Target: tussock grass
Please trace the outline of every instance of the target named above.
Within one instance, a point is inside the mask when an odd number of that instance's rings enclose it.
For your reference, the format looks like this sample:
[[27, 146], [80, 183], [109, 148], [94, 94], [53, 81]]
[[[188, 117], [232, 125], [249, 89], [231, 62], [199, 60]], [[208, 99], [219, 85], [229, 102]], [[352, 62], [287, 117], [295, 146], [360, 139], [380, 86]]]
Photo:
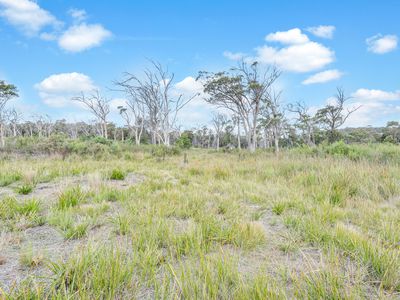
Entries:
[[85, 192], [78, 186], [74, 187], [68, 188], [62, 192], [61, 193], [58, 198], [57, 208], [61, 210], [76, 206], [82, 203], [85, 199]]
[[[188, 151], [189, 163], [182, 166], [182, 157], [177, 155], [158, 156], [141, 150], [124, 155], [102, 154], [98, 157], [87, 155], [84, 160], [77, 156], [70, 156], [64, 161], [54, 158], [42, 161], [27, 159], [23, 161], [3, 162], [0, 182], [9, 182], [11, 191], [25, 178], [34, 178], [34, 183], [82, 178], [82, 186], [68, 186], [57, 196], [53, 195], [24, 200], [22, 196], [4, 197], [0, 200], [0, 226], [7, 235], [24, 235], [25, 228], [45, 223], [59, 230], [65, 239], [64, 243], [78, 245], [62, 260], [48, 262], [47, 257], [35, 266], [34, 254], [20, 250], [21, 265], [53, 274], [46, 282], [41, 280], [20, 282], [7, 293], [8, 298], [89, 299], [158, 298], [169, 299], [336, 299], [397, 298], [400, 292], [400, 221], [400, 166], [393, 157], [385, 161], [379, 158], [384, 154], [375, 154], [378, 159], [356, 158], [358, 152], [342, 150], [337, 147], [321, 154], [293, 153], [282, 153], [280, 157], [264, 152], [242, 155], [194, 150]], [[133, 176], [137, 174], [142, 178], [137, 184], [120, 188], [121, 182], [112, 182], [108, 179], [123, 180], [128, 173]], [[382, 150], [391, 152], [389, 148], [379, 149], [372, 147], [367, 152]], [[13, 243], [4, 243], [4, 249]]]

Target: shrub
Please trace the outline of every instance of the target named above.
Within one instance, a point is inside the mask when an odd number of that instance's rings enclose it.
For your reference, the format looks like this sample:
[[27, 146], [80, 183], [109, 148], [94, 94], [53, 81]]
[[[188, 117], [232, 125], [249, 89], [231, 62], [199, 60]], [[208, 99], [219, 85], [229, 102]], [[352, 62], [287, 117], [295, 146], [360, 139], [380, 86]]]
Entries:
[[176, 146], [182, 149], [188, 149], [192, 146], [192, 142], [190, 138], [188, 133], [184, 132], [176, 141], [175, 144]]
[[113, 169], [109, 177], [109, 179], [114, 180], [124, 180], [126, 176], [125, 172], [121, 171], [123, 170], [117, 169]]

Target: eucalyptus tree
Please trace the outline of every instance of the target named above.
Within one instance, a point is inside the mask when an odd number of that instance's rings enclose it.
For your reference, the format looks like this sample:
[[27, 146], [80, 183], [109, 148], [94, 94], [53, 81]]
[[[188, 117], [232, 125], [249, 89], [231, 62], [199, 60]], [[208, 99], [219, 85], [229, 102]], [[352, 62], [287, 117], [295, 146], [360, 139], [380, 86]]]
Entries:
[[304, 102], [299, 101], [294, 104], [288, 104], [288, 110], [296, 115], [296, 127], [302, 131], [302, 136], [305, 144], [309, 146], [314, 146], [315, 144], [314, 134], [314, 130], [317, 124], [317, 118], [310, 113], [309, 109]]
[[100, 133], [103, 138], [108, 138], [108, 129], [107, 124], [108, 120], [108, 116], [110, 112], [110, 106], [109, 104], [110, 100], [100, 95], [99, 91], [95, 90], [90, 95], [86, 95], [82, 92], [80, 96], [73, 97], [72, 100], [79, 102], [85, 105], [96, 118], [100, 125]]
[[[170, 72], [159, 63], [151, 60], [151, 68], [146, 68], [142, 77], [131, 73], [125, 73], [124, 79], [116, 83], [129, 97], [129, 110], [134, 113], [134, 120], [135, 128], [140, 127], [140, 130], [143, 130], [144, 119], [148, 122], [148, 128], [150, 131], [153, 145], [158, 142], [168, 146], [170, 145], [170, 137], [175, 128], [177, 119], [178, 112], [194, 98], [199, 94], [186, 96], [177, 92], [174, 85], [174, 73]], [[127, 111], [122, 106], [122, 112], [125, 118], [127, 117]], [[135, 122], [138, 121], [140, 125]]]
[[270, 91], [268, 96], [263, 104], [261, 111], [261, 115], [260, 122], [262, 127], [271, 133], [270, 135], [273, 139], [275, 152], [278, 153], [280, 149], [279, 144], [279, 140], [281, 136], [283, 128], [285, 124], [285, 117], [283, 108], [280, 102], [282, 92], [276, 92], [273, 90]]
[[346, 102], [352, 98], [345, 95], [344, 90], [338, 86], [336, 94], [333, 102], [329, 103], [324, 107], [318, 110], [316, 114], [316, 119], [323, 125], [327, 128], [328, 132], [328, 136], [329, 142], [333, 142], [337, 139], [338, 135], [338, 128], [344, 124], [350, 115], [360, 108], [361, 106], [350, 108], [345, 108]]
[[7, 84], [4, 80], [0, 80], [0, 146], [3, 147], [5, 146], [4, 132], [5, 128], [5, 113], [6, 105], [9, 101], [10, 100], [15, 97], [18, 97], [18, 91], [15, 85], [11, 84]]
[[219, 150], [220, 144], [220, 137], [222, 132], [224, 128], [227, 123], [228, 119], [227, 119], [226, 115], [218, 113], [214, 115], [212, 119], [212, 124], [214, 128], [215, 132], [215, 137], [216, 149]]
[[232, 122], [235, 127], [236, 125], [237, 131], [236, 137], [237, 139], [237, 145], [238, 149], [241, 149], [241, 133], [240, 128], [241, 118], [237, 115], [233, 115], [232, 118]]
[[269, 92], [275, 82], [279, 77], [281, 73], [276, 67], [268, 67], [262, 71], [257, 62], [250, 63], [243, 61], [237, 66], [228, 71], [214, 73], [204, 72], [199, 72], [198, 80], [201, 80], [204, 86], [205, 98], [207, 102], [229, 110], [240, 118], [247, 140], [248, 147], [250, 151], [255, 151], [257, 143], [257, 127], [261, 109], [262, 103], [268, 101]]
[[143, 97], [146, 97], [147, 93], [146, 93], [140, 88], [136, 85], [132, 84], [132, 81], [136, 81], [134, 76], [126, 72], [123, 79], [113, 83], [117, 86], [118, 90], [124, 92], [127, 99], [125, 102], [125, 105], [118, 106], [119, 112], [122, 118], [125, 122], [127, 127], [134, 137], [136, 145], [140, 145], [142, 135], [144, 130], [145, 122], [145, 117], [146, 107], [145, 102]]

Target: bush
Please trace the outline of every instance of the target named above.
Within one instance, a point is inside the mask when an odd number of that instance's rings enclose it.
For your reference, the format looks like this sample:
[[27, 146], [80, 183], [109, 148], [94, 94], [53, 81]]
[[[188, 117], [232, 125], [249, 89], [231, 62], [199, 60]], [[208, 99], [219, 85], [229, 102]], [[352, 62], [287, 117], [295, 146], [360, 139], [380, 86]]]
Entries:
[[176, 141], [175, 144], [176, 146], [182, 149], [188, 149], [192, 146], [192, 142], [188, 134], [184, 132]]
[[121, 171], [123, 170], [117, 169], [113, 169], [109, 177], [109, 179], [114, 180], [124, 180], [126, 176], [125, 172]]
[[156, 145], [158, 146], [154, 146], [151, 151], [151, 155], [155, 157], [162, 158], [167, 157], [165, 156], [179, 155], [181, 152], [180, 148], [176, 147], [168, 147], [164, 145]]

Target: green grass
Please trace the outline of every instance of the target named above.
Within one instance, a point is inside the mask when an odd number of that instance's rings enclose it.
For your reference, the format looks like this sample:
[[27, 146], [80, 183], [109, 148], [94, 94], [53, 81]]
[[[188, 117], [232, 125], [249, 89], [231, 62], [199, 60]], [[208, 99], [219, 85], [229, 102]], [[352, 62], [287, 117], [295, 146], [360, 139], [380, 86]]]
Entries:
[[85, 200], [85, 196], [86, 196], [83, 190], [78, 186], [74, 187], [68, 188], [61, 193], [58, 198], [58, 202], [57, 205], [58, 209], [66, 209], [72, 207], [74, 207], [80, 204]]
[[26, 184], [19, 186], [17, 189], [17, 193], [22, 195], [26, 195], [30, 194], [33, 190], [33, 188], [34, 188], [32, 184]]
[[124, 180], [126, 176], [126, 173], [124, 172], [120, 169], [113, 169], [111, 172], [110, 176], [109, 174], [109, 179], [114, 180]]
[[[396, 299], [400, 294], [400, 184], [400, 152], [395, 146], [349, 145], [338, 144], [310, 150], [300, 149], [283, 152], [278, 157], [271, 153], [259, 152], [242, 155], [193, 149], [188, 151], [189, 164], [182, 164], [182, 157], [178, 155], [159, 155], [155, 151], [143, 148], [121, 152], [68, 157], [65, 161], [57, 158], [2, 161], [2, 178], [10, 178], [11, 192], [25, 178], [35, 178], [35, 182], [49, 181], [56, 189], [43, 195], [36, 189], [32, 200], [17, 195], [0, 199], [0, 249], [11, 249], [13, 241], [22, 248], [14, 248], [25, 270], [31, 270], [32, 278], [13, 286], [7, 295], [10, 299], [114, 299], [135, 298], [176, 299], [365, 299]], [[29, 235], [24, 235], [27, 228], [44, 224], [57, 230], [62, 242], [68, 247], [68, 255], [50, 261], [42, 255], [47, 249], [29, 250]], [[124, 180], [127, 174], [140, 178], [135, 185], [109, 180]], [[35, 275], [36, 270], [51, 274], [44, 280]], [[11, 178], [17, 169], [21, 178]], [[102, 151], [110, 146], [101, 144]]]

